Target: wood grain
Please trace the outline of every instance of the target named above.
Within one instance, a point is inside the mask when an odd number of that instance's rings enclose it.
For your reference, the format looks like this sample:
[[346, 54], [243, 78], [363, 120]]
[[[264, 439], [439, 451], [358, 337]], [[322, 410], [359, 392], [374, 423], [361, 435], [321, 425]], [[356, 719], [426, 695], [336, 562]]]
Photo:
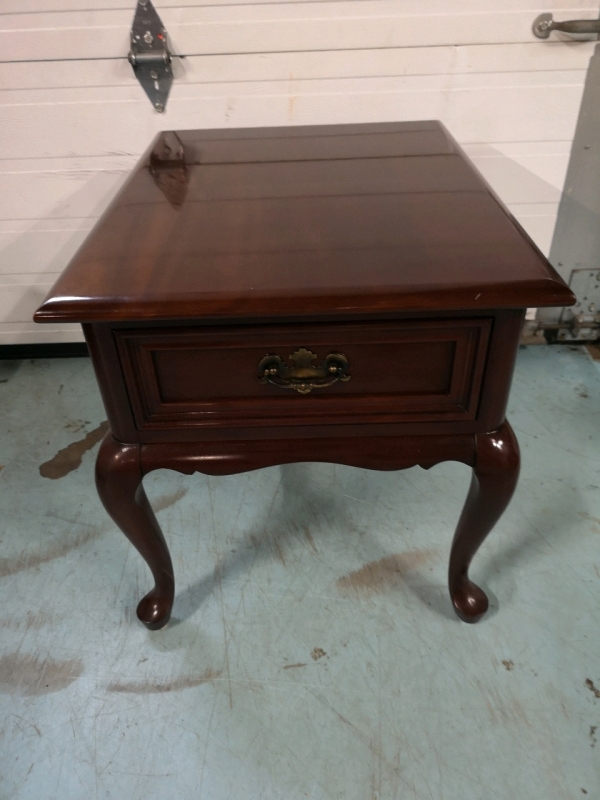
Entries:
[[542, 254], [516, 225], [439, 122], [183, 132], [190, 183], [183, 206], [174, 209], [155, 183], [144, 160], [34, 316], [37, 321], [85, 321], [214, 317], [269, 317], [284, 307], [287, 315], [300, 314], [401, 311], [568, 305], [573, 298]]
[[[97, 456], [97, 487], [105, 507], [149, 565], [156, 584], [138, 605], [138, 618], [153, 630], [169, 620], [174, 596], [174, 576], [168, 548], [142, 487], [142, 476], [157, 468], [222, 475], [299, 461], [321, 461], [385, 470], [457, 460], [474, 466], [473, 484], [454, 539], [448, 581], [455, 611], [465, 621], [476, 621], [487, 609], [487, 596], [468, 578], [468, 567], [477, 549], [508, 503], [518, 475], [518, 445], [504, 416], [521, 325], [527, 304], [570, 303], [573, 295], [438, 122], [181, 132], [189, 181], [184, 198], [176, 205], [153, 176], [146, 156], [35, 316], [41, 320], [82, 320], [111, 427]], [[260, 380], [265, 356], [285, 361], [303, 347], [320, 362], [335, 353], [343, 355], [344, 382], [330, 382], [302, 396]]]
[[0, 342], [81, 338], [76, 329], [36, 328], [28, 322], [38, 302], [34, 283], [42, 272], [52, 284], [80, 245], [85, 223], [88, 229], [109, 204], [120, 180], [142, 153], [147, 142], [161, 127], [180, 128], [380, 121], [387, 119], [442, 118], [462, 143], [487, 145], [498, 150], [501, 158], [484, 165], [486, 175], [506, 204], [531, 203], [533, 208], [511, 208], [543, 252], [548, 253], [556, 215], [554, 205], [540, 213], [533, 205], [548, 201], [548, 190], [560, 191], [593, 41], [568, 44], [557, 37], [541, 43], [530, 34], [530, 21], [538, 13], [549, 10], [566, 17], [596, 17], [597, 9], [573, 0], [524, 8], [513, 0], [462, 0], [445, 9], [435, 2], [372, 0], [358, 2], [248, 2], [173, 0], [159, 4], [177, 53], [187, 52], [187, 59], [174, 61], [175, 79], [166, 115], [154, 114], [125, 57], [132, 12], [118, 0], [76, 2], [60, 0], [21, 3], [4, 0], [0, 28], [16, 60], [0, 60], [2, 123], [0, 130], [0, 274], [22, 275], [22, 281], [6, 295], [0, 291]]
[[[317, 425], [331, 419], [333, 409], [337, 423], [426, 421], [431, 420], [474, 419], [479, 401], [479, 391], [492, 319], [432, 321], [397, 321], [384, 324], [364, 321], [345, 325], [295, 325], [262, 327], [161, 329], [139, 332], [115, 332], [122, 365], [138, 429], [210, 428], [238, 426]], [[266, 353], [280, 353], [284, 359], [301, 346], [308, 346], [323, 358], [330, 352], [341, 352], [349, 359], [351, 380], [303, 395], [258, 382], [257, 364]]]

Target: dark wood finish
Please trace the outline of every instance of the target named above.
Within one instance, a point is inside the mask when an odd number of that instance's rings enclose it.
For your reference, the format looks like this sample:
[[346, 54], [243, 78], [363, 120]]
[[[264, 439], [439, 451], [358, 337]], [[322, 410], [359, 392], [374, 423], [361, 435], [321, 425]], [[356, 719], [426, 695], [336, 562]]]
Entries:
[[[327, 426], [322, 420], [320, 425], [252, 427], [237, 427], [233, 421], [228, 428], [195, 427], [187, 424], [155, 429], [147, 425], [141, 431], [136, 427], [131, 404], [123, 385], [123, 370], [118, 360], [115, 342], [122, 333], [156, 331], [133, 321], [127, 325], [109, 325], [101, 323], [82, 325], [92, 351], [96, 341], [100, 351], [94, 361], [100, 385], [106, 396], [109, 385], [115, 400], [104, 397], [111, 428], [119, 440], [144, 442], [218, 440], [229, 439], [233, 440], [267, 438], [345, 437], [402, 435], [414, 433], [414, 422], [384, 423], [371, 422], [368, 427], [363, 424], [341, 424], [335, 415], [332, 420], [335, 424]], [[486, 312], [486, 318], [493, 320], [485, 368], [486, 376], [481, 387], [477, 417], [472, 420], [419, 422], [418, 433], [425, 435], [444, 435], [495, 430], [504, 420], [506, 405], [524, 313], [523, 309]], [[188, 324], [172, 322], [164, 324], [164, 328], [184, 330]], [[430, 311], [428, 318], [446, 320], [455, 316], [438, 312], [433, 316]], [[424, 318], [407, 314], [400, 317], [410, 322]], [[460, 315], [467, 320], [475, 316], [471, 311]], [[193, 328], [200, 326], [202, 321], [194, 320]], [[105, 353], [111, 357], [102, 360], [101, 353]], [[373, 321], [353, 318], [355, 322]], [[118, 430], [126, 432], [119, 436]]]
[[[475, 419], [482, 374], [492, 320], [463, 320], [307, 325], [260, 327], [172, 329], [119, 332], [115, 334], [138, 430], [189, 427], [230, 427], [232, 423], [244, 427], [298, 426], [328, 424], [334, 416], [337, 424], [352, 423]], [[266, 354], [279, 354], [283, 359], [304, 344], [321, 357], [334, 351], [344, 354], [349, 362], [350, 379], [304, 395], [258, 382], [257, 365]]]
[[400, 470], [418, 465], [427, 469], [442, 461], [455, 460], [473, 466], [475, 459], [475, 437], [471, 435], [427, 437], [418, 436], [378, 437], [318, 439], [301, 439], [285, 449], [280, 441], [262, 440], [256, 441], [188, 442], [141, 445], [141, 468], [144, 475], [158, 468], [168, 468], [187, 474], [199, 472], [211, 475], [228, 475], [286, 463], [309, 462], [335, 463], [375, 470]]
[[189, 185], [184, 204], [175, 208], [155, 183], [147, 155], [35, 315], [38, 321], [64, 320], [97, 321], [253, 317], [325, 313], [330, 318], [346, 313], [498, 308], [571, 304], [572, 294], [533, 243], [520, 230], [439, 122], [429, 122], [407, 127], [405, 123], [375, 125], [198, 132], [180, 132], [187, 150]]
[[478, 433], [496, 430], [504, 422], [508, 398], [526, 309], [516, 310], [503, 310], [495, 315], [492, 335], [487, 355], [484, 380], [478, 412], [478, 424], [473, 430]]
[[475, 461], [469, 493], [454, 536], [449, 563], [449, 583], [450, 593], [457, 615], [466, 622], [476, 622], [488, 610], [488, 600], [483, 590], [471, 581], [468, 575], [468, 568], [475, 553], [504, 511], [511, 499], [518, 479], [520, 464], [520, 457], [518, 443], [509, 423], [505, 422], [497, 431], [476, 436]]
[[[437, 437], [407, 436], [386, 438], [383, 447], [381, 438], [342, 439], [301, 439], [291, 448], [282, 447], [282, 441], [175, 443], [141, 445], [141, 473], [145, 475], [156, 469], [167, 468], [186, 474], [197, 472], [213, 475], [228, 475], [280, 464], [304, 461], [337, 463], [377, 470], [398, 470], [418, 465], [427, 469], [442, 461], [455, 460], [473, 466], [475, 462], [475, 436]], [[128, 504], [120, 518], [106, 501], [106, 493], [100, 493], [106, 508], [147, 561], [157, 581], [157, 587], [138, 605], [138, 616], [146, 625], [151, 618], [154, 627], [162, 627], [169, 619], [172, 602], [172, 567], [162, 536], [157, 535], [156, 521], [150, 510], [142, 516], [128, 514]], [[481, 538], [465, 541], [461, 547], [454, 549], [454, 564], [464, 565], [464, 575]], [[108, 434], [102, 447], [111, 454], [107, 458], [123, 458], [123, 449]], [[464, 581], [455, 580], [452, 598], [456, 608], [460, 609], [464, 591]], [[486, 605], [488, 600], [480, 589], [474, 587]], [[168, 575], [168, 580], [159, 586], [159, 575]], [[465, 621], [476, 621], [463, 614]], [[115, 505], [120, 504], [120, 494]], [[153, 601], [148, 608], [149, 597]]]
[[[487, 610], [487, 597], [467, 576], [474, 553], [508, 504], [518, 475], [518, 445], [504, 416], [525, 307], [574, 303], [570, 290], [488, 187], [445, 129], [438, 122], [179, 132], [186, 155], [187, 189], [174, 206], [147, 154], [38, 311], [36, 321], [82, 321], [111, 427], [98, 455], [97, 486], [106, 509], [148, 563], [156, 586], [139, 604], [138, 617], [151, 628], [161, 627], [169, 619], [174, 593], [173, 571], [167, 547], [142, 488], [142, 476], [157, 468], [222, 475], [295, 461], [325, 461], [385, 471], [455, 459], [473, 467], [473, 483], [453, 541], [449, 571], [450, 595], [459, 617], [474, 622]], [[347, 359], [349, 377], [303, 394], [259, 381], [258, 365], [267, 354], [286, 361], [300, 347], [312, 351], [318, 364], [335, 352]]]
[[105, 408], [113, 435], [119, 441], [131, 443], [138, 442], [140, 437], [131, 412], [131, 407], [126, 387], [123, 382], [123, 377], [112, 332], [109, 326], [83, 324], [83, 329], [86, 340]]
[[109, 431], [102, 442], [96, 464], [96, 486], [105, 509], [133, 544], [149, 566], [155, 581], [155, 586], [140, 602], [137, 609], [138, 618], [151, 630], [162, 628], [169, 620], [174, 596], [174, 572], [168, 548], [159, 525], [149, 503], [142, 484], [143, 475], [140, 460], [140, 445], [118, 443]]

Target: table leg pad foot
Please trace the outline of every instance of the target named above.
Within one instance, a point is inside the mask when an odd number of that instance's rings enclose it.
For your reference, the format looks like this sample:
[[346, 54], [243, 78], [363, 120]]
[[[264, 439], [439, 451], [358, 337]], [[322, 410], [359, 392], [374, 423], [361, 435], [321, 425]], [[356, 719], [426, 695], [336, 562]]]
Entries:
[[146, 595], [139, 603], [137, 609], [137, 615], [139, 620], [150, 630], [157, 630], [163, 628], [168, 623], [170, 619], [173, 600], [172, 598], [159, 595], [153, 590]]
[[474, 623], [480, 620], [487, 610], [489, 605], [487, 596], [480, 587], [468, 579], [467, 579], [453, 589], [452, 600], [456, 614], [463, 621], [469, 623]]
[[109, 431], [102, 443], [96, 465], [96, 482], [100, 498], [109, 514], [145, 560], [154, 578], [155, 586], [140, 602], [137, 610], [138, 618], [151, 630], [159, 629], [168, 623], [173, 602], [175, 589], [172, 563], [166, 542], [143, 488], [139, 446], [116, 442]]
[[479, 547], [505, 510], [513, 494], [518, 478], [520, 461], [518, 443], [509, 424], [506, 420], [496, 431], [477, 435], [475, 459], [470, 490], [454, 536], [449, 562], [449, 583], [450, 595], [456, 612], [460, 619], [467, 622], [476, 622], [488, 609], [488, 601], [484, 592], [469, 579], [468, 572], [471, 561]]

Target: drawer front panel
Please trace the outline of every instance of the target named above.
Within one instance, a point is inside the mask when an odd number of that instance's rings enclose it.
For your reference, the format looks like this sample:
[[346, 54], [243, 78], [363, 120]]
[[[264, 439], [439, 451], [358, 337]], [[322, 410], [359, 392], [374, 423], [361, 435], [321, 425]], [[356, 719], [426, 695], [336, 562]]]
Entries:
[[[475, 419], [484, 363], [492, 320], [471, 318], [462, 320], [426, 320], [405, 322], [194, 328], [169, 328], [114, 331], [137, 427], [141, 430], [180, 427], [226, 427], [369, 423]], [[276, 375], [273, 383], [261, 378], [259, 366], [266, 356], [279, 357], [283, 379]], [[327, 357], [342, 356], [347, 362], [347, 375], [331, 374]], [[305, 379], [297, 353], [302, 348], [311, 352], [303, 355], [305, 367], [323, 368], [318, 379]]]

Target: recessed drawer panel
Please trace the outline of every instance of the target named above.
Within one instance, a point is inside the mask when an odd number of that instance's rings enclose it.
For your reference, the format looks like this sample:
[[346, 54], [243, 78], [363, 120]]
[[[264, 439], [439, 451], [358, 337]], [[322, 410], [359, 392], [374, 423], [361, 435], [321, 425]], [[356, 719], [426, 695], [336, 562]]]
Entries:
[[168, 427], [226, 427], [300, 425], [475, 419], [491, 319], [472, 319], [305, 325], [169, 328], [114, 331], [137, 427], [141, 430]]

